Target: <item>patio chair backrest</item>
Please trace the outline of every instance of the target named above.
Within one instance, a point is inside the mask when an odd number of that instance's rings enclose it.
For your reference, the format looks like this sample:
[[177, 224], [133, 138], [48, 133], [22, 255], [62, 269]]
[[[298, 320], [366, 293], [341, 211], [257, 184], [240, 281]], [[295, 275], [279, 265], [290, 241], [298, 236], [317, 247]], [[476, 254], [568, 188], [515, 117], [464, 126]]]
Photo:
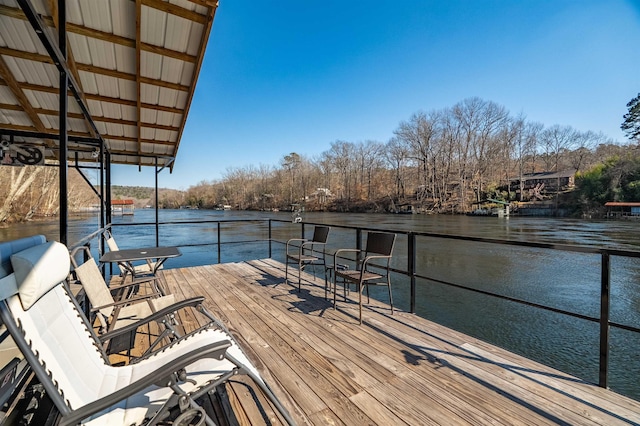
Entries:
[[365, 250], [367, 254], [376, 254], [384, 256], [391, 256], [393, 250], [396, 234], [391, 233], [375, 232], [368, 232], [367, 237], [366, 249]]
[[102, 321], [113, 313], [114, 307], [112, 306], [115, 301], [90, 251], [86, 246], [80, 248], [84, 253], [84, 262], [79, 265], [76, 260], [75, 251], [71, 256], [71, 261], [73, 265], [75, 273], [90, 301], [93, 306], [104, 306], [98, 310], [104, 318], [99, 318]]
[[[113, 235], [110, 230], [106, 230], [103, 234], [106, 240], [106, 243], [110, 251], [119, 251], [119, 247]], [[117, 267], [121, 274], [126, 274], [127, 271], [118, 263], [116, 263]]]
[[330, 229], [330, 227], [324, 226], [315, 226], [312, 241], [315, 242], [319, 243], [323, 243], [323, 244], [327, 242], [328, 236]]
[[105, 231], [104, 236], [106, 240], [107, 245], [110, 251], [118, 251], [119, 247], [115, 239], [110, 231]]

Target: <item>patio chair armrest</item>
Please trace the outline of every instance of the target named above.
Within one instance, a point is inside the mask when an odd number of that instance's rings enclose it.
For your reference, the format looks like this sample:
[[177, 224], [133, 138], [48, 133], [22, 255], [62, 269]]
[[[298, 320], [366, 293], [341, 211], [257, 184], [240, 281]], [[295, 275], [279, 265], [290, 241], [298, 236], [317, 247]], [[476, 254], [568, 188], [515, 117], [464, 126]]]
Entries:
[[153, 276], [149, 276], [147, 277], [143, 277], [134, 279], [130, 282], [129, 282], [122, 284], [113, 285], [109, 285], [109, 290], [111, 291], [123, 289], [134, 286], [147, 283], [151, 283], [155, 281], [157, 281], [157, 277]]
[[153, 313], [145, 318], [122, 327], [97, 336], [101, 342], [103, 342], [123, 334], [133, 331], [142, 326], [162, 318], [178, 310], [190, 307], [198, 308], [206, 298], [199, 296], [201, 297], [196, 297], [179, 301]]
[[122, 300], [107, 304], [99, 306], [92, 307], [91, 311], [96, 311], [104, 308], [113, 306], [114, 307], [123, 306], [131, 304], [137, 302], [145, 301], [150, 299], [154, 299], [163, 295], [157, 292], [154, 292], [139, 296], [137, 296]]
[[[313, 253], [315, 251], [313, 246], [317, 245], [326, 246], [326, 242], [319, 242], [311, 240], [308, 240], [304, 242], [299, 246], [299, 254], [302, 255], [304, 249], [307, 248]], [[322, 252], [324, 253], [324, 249]]]
[[363, 265], [367, 263], [371, 260], [376, 259], [389, 259], [393, 256], [387, 255], [369, 255], [362, 260], [362, 263]]
[[352, 252], [353, 253], [358, 253], [362, 251], [363, 250], [357, 249], [346, 248], [344, 249], [339, 249], [335, 251], [333, 255], [334, 261], [334, 265], [338, 264], [337, 263], [337, 259], [339, 258], [339, 254], [342, 253]]
[[303, 238], [292, 238], [288, 240], [287, 239], [286, 248], [286, 254], [289, 254], [289, 246], [293, 244], [290, 243], [299, 242], [302, 244], [293, 246], [295, 247], [300, 251], [302, 248], [303, 244], [310, 240]]
[[101, 399], [88, 404], [72, 412], [61, 419], [60, 425], [66, 425], [77, 424], [82, 420], [111, 406], [139, 392], [152, 385], [163, 386], [170, 386], [178, 380], [176, 376], [178, 372], [194, 362], [204, 358], [214, 358], [219, 360], [223, 359], [227, 350], [231, 345], [230, 340], [224, 340], [199, 347], [166, 363], [158, 366], [155, 370], [125, 387]]
[[321, 242], [310, 240], [307, 241], [302, 243], [301, 246], [302, 247], [307, 246], [311, 246], [312, 249], [314, 245], [321, 245], [326, 246], [327, 243], [325, 242]]

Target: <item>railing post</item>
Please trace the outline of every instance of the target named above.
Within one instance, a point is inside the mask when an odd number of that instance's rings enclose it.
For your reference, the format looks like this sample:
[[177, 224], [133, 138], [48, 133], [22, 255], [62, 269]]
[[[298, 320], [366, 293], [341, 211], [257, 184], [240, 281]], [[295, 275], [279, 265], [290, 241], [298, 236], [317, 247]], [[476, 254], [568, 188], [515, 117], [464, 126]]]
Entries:
[[609, 350], [609, 330], [610, 308], [610, 257], [609, 253], [602, 253], [601, 276], [601, 297], [600, 320], [600, 336], [599, 371], [599, 387], [608, 388], [608, 372]]
[[409, 273], [410, 281], [410, 313], [415, 313], [416, 309], [416, 276], [415, 278], [416, 270], [416, 237], [413, 232], [409, 232], [408, 235], [408, 248], [407, 246], [408, 260], [407, 258], [408, 263], [407, 268]]
[[271, 258], [272, 258], [272, 219], [269, 219], [268, 222], [268, 240], [269, 238], [268, 247], [268, 257]]
[[218, 220], [217, 225], [217, 257], [218, 263], [221, 263], [221, 234], [220, 223]]

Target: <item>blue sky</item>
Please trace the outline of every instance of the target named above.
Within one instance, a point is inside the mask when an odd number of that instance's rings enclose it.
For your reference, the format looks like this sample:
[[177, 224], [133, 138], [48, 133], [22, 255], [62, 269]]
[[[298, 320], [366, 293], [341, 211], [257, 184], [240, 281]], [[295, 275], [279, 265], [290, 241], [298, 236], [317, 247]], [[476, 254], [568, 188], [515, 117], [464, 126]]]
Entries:
[[[530, 121], [571, 126], [579, 130], [601, 132], [615, 140], [627, 142], [619, 127], [628, 101], [640, 92], [640, 0], [329, 0], [321, 1], [289, 0], [274, 1], [220, 0], [173, 173], [161, 172], [158, 186], [180, 189], [221, 178], [229, 168], [278, 164], [290, 151], [312, 157], [326, 151], [335, 140], [354, 142], [373, 140], [387, 143], [400, 123], [416, 112], [442, 109], [473, 96], [505, 106], [513, 115], [524, 114]], [[112, 184], [154, 186], [152, 168], [115, 167]]]

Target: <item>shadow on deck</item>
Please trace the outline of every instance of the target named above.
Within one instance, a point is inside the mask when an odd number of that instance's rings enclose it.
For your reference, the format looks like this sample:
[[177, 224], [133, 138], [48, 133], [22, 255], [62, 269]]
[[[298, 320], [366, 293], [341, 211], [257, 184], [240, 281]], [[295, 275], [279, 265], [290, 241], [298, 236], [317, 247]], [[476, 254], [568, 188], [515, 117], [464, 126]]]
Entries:
[[[302, 291], [284, 281], [284, 264], [271, 259], [165, 270], [161, 274], [162, 285], [178, 298], [205, 295], [207, 308], [227, 324], [263, 376], [299, 424], [321, 425], [404, 424], [477, 425], [481, 424], [590, 425], [640, 425], [640, 403], [408, 313], [397, 311], [392, 315], [388, 306], [373, 300], [364, 309], [362, 326], [358, 325], [358, 304], [338, 297], [337, 310], [324, 297], [324, 280], [304, 273]], [[227, 386], [224, 400], [239, 424], [278, 424], [278, 418], [263, 398], [240, 377]]]

